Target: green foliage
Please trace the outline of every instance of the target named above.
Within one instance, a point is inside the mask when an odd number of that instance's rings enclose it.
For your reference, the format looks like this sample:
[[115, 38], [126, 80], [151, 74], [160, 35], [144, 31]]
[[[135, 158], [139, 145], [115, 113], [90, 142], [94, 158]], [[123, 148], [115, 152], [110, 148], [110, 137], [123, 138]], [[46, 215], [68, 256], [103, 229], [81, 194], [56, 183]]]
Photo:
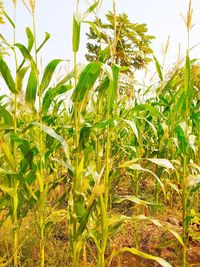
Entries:
[[[67, 243], [70, 256], [69, 264], [75, 267], [82, 265], [87, 266], [89, 258], [98, 267], [114, 264], [114, 258], [126, 252], [141, 257], [145, 260], [152, 260], [163, 266], [171, 266], [165, 259], [140, 250], [140, 229], [138, 221], [143, 221], [146, 227], [150, 224], [161, 228], [162, 234], [166, 232], [171, 235], [171, 240], [165, 240], [164, 244], [154, 244], [159, 248], [163, 246], [168, 248], [174, 241], [179, 242], [180, 248], [183, 252], [180, 259], [180, 265], [186, 266], [186, 250], [193, 232], [191, 226], [199, 217], [199, 208], [194, 200], [199, 198], [200, 178], [200, 136], [199, 65], [186, 54], [185, 66], [180, 67], [171, 73], [165, 74], [159, 60], [154, 56], [157, 81], [138, 93], [139, 97], [130, 102], [129, 96], [120, 96], [120, 90], [126, 90], [128, 86], [133, 86], [138, 82], [130, 80], [130, 73], [145, 66], [149, 61], [149, 57], [152, 53], [150, 46], [152, 36], [147, 35], [147, 28], [145, 24], [132, 24], [125, 13], [114, 16], [110, 11], [107, 15], [107, 24], [98, 19], [93, 22], [85, 20], [87, 16], [99, 8], [101, 1], [97, 1], [81, 14], [77, 11], [73, 18], [73, 37], [74, 67], [58, 79], [54, 78], [59, 64], [66, 62], [59, 59], [50, 60], [42, 73], [38, 65], [38, 54], [50, 36], [47, 32], [39, 47], [35, 42], [36, 38], [35, 23], [32, 30], [26, 27], [27, 44], [16, 43], [12, 45], [16, 62], [15, 79], [5, 59], [0, 56], [0, 71], [3, 79], [11, 94], [10, 98], [0, 95], [0, 200], [1, 224], [9, 220], [13, 235], [12, 246], [6, 246], [7, 253], [2, 260], [15, 267], [26, 264], [29, 259], [22, 254], [26, 243], [21, 242], [19, 232], [23, 222], [31, 218], [31, 224], [36, 225], [38, 238], [37, 243], [38, 263], [43, 267], [48, 262], [46, 245], [50, 232], [63, 223], [65, 230], [62, 240]], [[154, 219], [152, 210], [162, 208], [167, 210], [179, 207], [182, 211], [182, 234]], [[91, 26], [89, 38], [93, 39], [95, 45], [89, 45], [88, 64], [83, 66], [77, 63], [76, 57], [79, 50], [81, 25], [84, 21]], [[129, 247], [109, 250], [116, 233], [127, 224], [134, 223], [134, 239]], [[28, 7], [34, 22], [35, 2], [30, 1]], [[16, 49], [21, 53], [22, 61], [18, 66]], [[15, 31], [15, 21], [4, 15]], [[10, 47], [2, 35], [1, 40]], [[153, 95], [148, 97], [150, 90], [153, 90]], [[180, 252], [176, 251], [179, 258]]]
[[[147, 34], [148, 30], [146, 24], [142, 24], [134, 23], [130, 22], [128, 15], [124, 13], [116, 16], [116, 33], [117, 38], [115, 51], [112, 51], [112, 45], [114, 42], [114, 38], [113, 40], [115, 26], [114, 25], [114, 13], [110, 12], [106, 14], [107, 22], [105, 23], [100, 20], [102, 19], [97, 19], [93, 22], [95, 26], [98, 29], [99, 35], [95, 32], [94, 27], [90, 27], [89, 31], [90, 31], [87, 35], [89, 41], [87, 44], [88, 53], [86, 55], [86, 59], [89, 61], [97, 61], [99, 57], [103, 61], [102, 57], [106, 59], [109, 63], [112, 56], [115, 63], [121, 66], [127, 66], [131, 72], [135, 69], [139, 69], [143, 68], [151, 61], [150, 57], [152, 53], [152, 49], [150, 47], [151, 42], [154, 37]], [[100, 45], [105, 43], [104, 56], [102, 53], [103, 47]]]

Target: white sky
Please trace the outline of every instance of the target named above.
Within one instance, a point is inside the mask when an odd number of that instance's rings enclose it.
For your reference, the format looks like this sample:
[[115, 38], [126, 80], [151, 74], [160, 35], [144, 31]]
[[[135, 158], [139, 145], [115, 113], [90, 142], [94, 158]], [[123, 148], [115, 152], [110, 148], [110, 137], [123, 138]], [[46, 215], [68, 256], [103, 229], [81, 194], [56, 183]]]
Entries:
[[[149, 34], [153, 35], [157, 38], [153, 42], [152, 48], [153, 47], [155, 55], [161, 60], [160, 45], [165, 42], [169, 34], [171, 37], [171, 47], [167, 62], [175, 62], [179, 44], [180, 43], [183, 54], [186, 48], [187, 40], [186, 28], [180, 15], [181, 11], [185, 16], [187, 9], [189, 0], [116, 0], [117, 4], [117, 12], [120, 13], [124, 12], [128, 14], [129, 18], [132, 22], [145, 23], [148, 25], [149, 30]], [[76, 0], [36, 0], [37, 6], [36, 18], [37, 24], [37, 31], [38, 33], [37, 40], [39, 44], [43, 39], [45, 30], [51, 34], [51, 38], [42, 51], [42, 58], [43, 64], [47, 64], [51, 60], [55, 58], [68, 59], [72, 59], [71, 45], [72, 27], [72, 16], [75, 9]], [[25, 30], [27, 26], [32, 27], [30, 15], [23, 5], [21, 0], [18, 0], [17, 17], [17, 42], [27, 44]], [[193, 0], [193, 4], [194, 14], [193, 19], [195, 26], [192, 31], [191, 38], [191, 46], [196, 45], [200, 40], [200, 0]], [[85, 25], [82, 29], [81, 45], [79, 53], [79, 61], [84, 61], [84, 55], [86, 51], [85, 46], [87, 40], [85, 34], [87, 28]], [[1, 26], [0, 33], [12, 43], [12, 29], [8, 22], [6, 25]], [[101, 12], [102, 18], [107, 11], [112, 9], [112, 0], [104, 0]], [[11, 0], [4, 0], [4, 5], [8, 14], [12, 17], [13, 11], [13, 5]], [[192, 51], [192, 57], [198, 58], [200, 54], [200, 45]], [[85, 0], [80, 0], [82, 12], [88, 7]], [[9, 60], [12, 69], [12, 64]]]

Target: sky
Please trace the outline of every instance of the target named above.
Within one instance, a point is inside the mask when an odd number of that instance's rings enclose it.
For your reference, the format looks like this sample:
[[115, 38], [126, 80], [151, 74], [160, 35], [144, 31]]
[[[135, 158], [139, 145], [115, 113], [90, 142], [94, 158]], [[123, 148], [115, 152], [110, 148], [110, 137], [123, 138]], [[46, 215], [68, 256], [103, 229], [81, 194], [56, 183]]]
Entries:
[[[179, 44], [181, 43], [181, 51], [184, 55], [187, 45], [187, 35], [186, 28], [180, 13], [186, 15], [189, 0], [116, 0], [117, 6], [117, 13], [127, 13], [131, 22], [136, 23], [146, 23], [148, 27], [150, 35], [154, 35], [156, 38], [152, 43], [152, 47], [157, 58], [161, 61], [162, 57], [160, 52], [161, 44], [165, 43], [170, 34], [170, 50], [167, 59], [167, 64], [175, 62], [178, 51]], [[37, 43], [41, 43], [44, 37], [44, 32], [50, 32], [51, 38], [46, 45], [42, 53], [42, 62], [45, 65], [54, 58], [58, 58], [70, 60], [73, 58], [71, 45], [72, 29], [72, 19], [73, 13], [76, 7], [76, 0], [36, 0]], [[22, 3], [22, 0], [18, 0], [17, 9], [17, 34], [16, 41], [25, 44], [27, 43], [25, 30], [27, 26], [32, 27], [31, 19], [29, 13]], [[200, 0], [192, 0], [193, 10], [193, 21], [195, 25], [191, 33], [191, 46], [195, 46], [200, 40]], [[86, 51], [85, 47], [87, 40], [85, 33], [88, 29], [86, 25], [82, 26], [80, 49], [78, 55], [78, 60], [83, 62]], [[13, 34], [11, 26], [8, 23], [0, 27], [0, 32], [6, 39], [12, 43], [12, 38]], [[112, 0], [104, 0], [100, 14], [103, 20], [105, 12], [112, 9]], [[3, 0], [6, 12], [12, 17], [13, 13], [13, 5], [11, 0]], [[87, 1], [91, 2], [94, 0], [80, 0], [80, 10], [85, 11], [88, 7]], [[191, 56], [197, 58], [200, 56], [200, 45], [192, 50]], [[7, 59], [12, 68], [12, 63], [11, 59]]]

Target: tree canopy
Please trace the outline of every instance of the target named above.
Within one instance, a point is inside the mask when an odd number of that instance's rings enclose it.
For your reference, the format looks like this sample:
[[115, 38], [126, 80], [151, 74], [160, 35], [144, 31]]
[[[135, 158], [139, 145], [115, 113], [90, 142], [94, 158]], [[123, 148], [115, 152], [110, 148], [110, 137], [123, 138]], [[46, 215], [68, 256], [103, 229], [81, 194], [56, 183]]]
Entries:
[[[145, 67], [151, 60], [150, 56], [153, 52], [150, 46], [152, 41], [155, 37], [148, 34], [148, 29], [146, 24], [133, 23], [129, 20], [128, 15], [124, 13], [115, 16], [110, 10], [106, 15], [107, 22], [102, 22], [102, 20], [98, 18], [95, 19], [92, 26], [89, 28], [89, 32], [86, 34], [88, 38], [87, 48], [88, 52], [85, 56], [88, 61], [97, 61], [100, 55], [100, 51], [101, 51], [107, 47], [110, 51], [109, 50], [110, 54], [107, 58], [108, 62], [112, 57], [112, 63], [114, 60], [115, 63], [120, 65], [129, 67], [129, 70], [132, 71], [136, 69], [140, 69]], [[115, 41], [115, 46], [114, 53], [112, 50], [113, 44]]]

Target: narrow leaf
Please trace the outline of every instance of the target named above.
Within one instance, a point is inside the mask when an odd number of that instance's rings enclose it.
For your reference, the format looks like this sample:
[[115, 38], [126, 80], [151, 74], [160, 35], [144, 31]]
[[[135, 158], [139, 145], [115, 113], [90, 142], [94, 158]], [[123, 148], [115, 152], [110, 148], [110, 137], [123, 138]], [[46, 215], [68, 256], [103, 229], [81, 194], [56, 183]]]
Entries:
[[5, 82], [7, 84], [8, 88], [12, 93], [16, 94], [17, 92], [14, 80], [13, 80], [10, 70], [7, 65], [5, 61], [4, 61], [2, 57], [0, 57], [0, 71]]
[[134, 112], [145, 111], [149, 111], [151, 115], [161, 117], [163, 116], [158, 110], [149, 104], [140, 104], [136, 106], [130, 111]]
[[45, 38], [43, 42], [41, 44], [37, 49], [36, 51], [37, 53], [41, 50], [45, 43], [49, 40], [50, 36], [51, 35], [47, 32], [45, 32]]
[[158, 76], [159, 76], [161, 82], [162, 80], [163, 82], [163, 79], [161, 67], [156, 57], [154, 56], [153, 56], [156, 68]]
[[26, 93], [25, 98], [27, 104], [31, 106], [32, 109], [34, 109], [35, 102], [36, 98], [37, 86], [37, 80], [36, 75], [34, 70], [31, 70], [28, 81], [26, 89]]
[[0, 117], [3, 117], [5, 124], [11, 126], [13, 125], [13, 118], [11, 114], [7, 111], [5, 107], [0, 105]]
[[73, 87], [70, 85], [65, 85], [67, 86], [62, 86], [59, 88], [56, 87], [48, 89], [45, 94], [43, 100], [42, 107], [42, 111], [45, 113], [47, 113], [51, 104], [55, 97], [64, 93], [65, 93], [71, 89]]
[[35, 39], [33, 34], [30, 28], [28, 26], [26, 29], [26, 33], [28, 41], [28, 51], [30, 52], [32, 49], [34, 43], [34, 39]]
[[26, 74], [29, 68], [30, 67], [23, 67], [25, 68], [18, 69], [17, 72], [17, 90], [19, 93], [22, 89], [23, 85], [23, 81]]
[[91, 14], [94, 9], [98, 6], [99, 2], [100, 1], [95, 1], [97, 2], [92, 5], [84, 12], [82, 16], [82, 20], [84, 20], [87, 16]]
[[160, 158], [147, 158], [147, 160], [152, 162], [162, 167], [171, 169], [175, 169], [171, 162], [169, 160]]
[[134, 122], [135, 121], [127, 120], [122, 120], [129, 125], [135, 135], [138, 140], [139, 137], [138, 130]]
[[125, 247], [116, 252], [114, 252], [114, 255], [117, 255], [125, 252], [129, 252], [133, 254], [146, 259], [153, 260], [159, 263], [161, 266], [166, 267], [172, 267], [172, 265], [168, 263], [168, 262], [161, 258], [156, 256], [153, 256], [149, 254], [142, 252], [134, 248], [131, 248]]
[[81, 14], [77, 12], [78, 13], [74, 13], [73, 20], [73, 27], [72, 44], [73, 51], [74, 53], [78, 52], [79, 48], [80, 40], [81, 22]]
[[62, 146], [66, 157], [68, 161], [68, 167], [72, 172], [71, 161], [69, 156], [68, 147], [68, 146], [66, 142], [63, 137], [57, 134], [52, 128], [37, 122], [34, 122], [30, 124], [35, 125], [41, 128], [45, 133], [59, 141]]
[[79, 79], [76, 87], [74, 92], [72, 96], [73, 101], [76, 101], [80, 102], [84, 98], [86, 94], [93, 86], [95, 82], [99, 76], [101, 68], [101, 63], [99, 62], [92, 62], [88, 64], [82, 72]]
[[40, 87], [40, 93], [41, 95], [48, 86], [51, 81], [52, 77], [57, 66], [62, 60], [58, 59], [55, 59], [53, 60], [46, 66], [42, 79]]

